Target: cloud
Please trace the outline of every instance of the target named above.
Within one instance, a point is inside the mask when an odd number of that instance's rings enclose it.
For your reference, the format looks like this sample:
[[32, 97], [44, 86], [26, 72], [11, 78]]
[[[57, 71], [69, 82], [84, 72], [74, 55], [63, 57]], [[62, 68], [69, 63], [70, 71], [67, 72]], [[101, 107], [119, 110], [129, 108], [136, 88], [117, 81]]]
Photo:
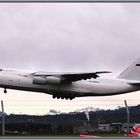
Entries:
[[1, 65], [4, 66], [28, 68], [30, 65], [36, 68], [48, 69], [53, 71], [53, 69], [66, 70], [90, 70], [106, 65], [111, 68], [112, 66], [115, 69], [123, 63], [121, 60], [129, 61], [139, 55], [138, 53], [139, 49], [139, 25], [140, 21], [139, 14], [134, 15], [139, 11], [138, 7], [135, 12], [136, 5], [120, 4], [69, 4], [63, 3], [61, 4], [1, 4], [0, 9], [3, 11], [0, 15], [1, 20], [0, 27], [1, 32], [0, 39], [1, 49], [0, 47], [1, 56], [0, 54], [1, 61]]

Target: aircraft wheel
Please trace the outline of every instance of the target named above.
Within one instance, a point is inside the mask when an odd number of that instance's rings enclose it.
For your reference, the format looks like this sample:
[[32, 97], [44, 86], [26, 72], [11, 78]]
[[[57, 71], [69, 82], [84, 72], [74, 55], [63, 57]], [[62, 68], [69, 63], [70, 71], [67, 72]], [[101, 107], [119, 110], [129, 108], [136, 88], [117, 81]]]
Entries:
[[4, 90], [4, 93], [7, 93], [6, 87]]
[[53, 98], [56, 98], [55, 94], [54, 96], [53, 94]]
[[72, 96], [74, 97], [70, 97], [70, 100], [72, 100], [76, 97]]

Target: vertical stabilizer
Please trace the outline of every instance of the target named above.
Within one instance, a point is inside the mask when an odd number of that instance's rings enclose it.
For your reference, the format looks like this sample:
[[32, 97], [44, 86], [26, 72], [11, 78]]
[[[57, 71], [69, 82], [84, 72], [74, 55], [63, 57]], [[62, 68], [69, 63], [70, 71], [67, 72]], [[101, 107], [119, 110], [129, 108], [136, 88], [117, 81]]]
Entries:
[[126, 69], [118, 76], [118, 78], [132, 80], [140, 80], [140, 58], [137, 59], [137, 60]]

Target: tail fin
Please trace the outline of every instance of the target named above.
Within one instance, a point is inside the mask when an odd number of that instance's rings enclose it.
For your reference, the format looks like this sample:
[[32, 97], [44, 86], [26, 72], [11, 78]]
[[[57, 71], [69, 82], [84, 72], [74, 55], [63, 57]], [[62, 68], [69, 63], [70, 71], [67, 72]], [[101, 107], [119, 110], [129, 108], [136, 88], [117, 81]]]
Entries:
[[140, 58], [137, 59], [137, 60], [126, 69], [118, 76], [118, 78], [132, 80], [140, 80]]

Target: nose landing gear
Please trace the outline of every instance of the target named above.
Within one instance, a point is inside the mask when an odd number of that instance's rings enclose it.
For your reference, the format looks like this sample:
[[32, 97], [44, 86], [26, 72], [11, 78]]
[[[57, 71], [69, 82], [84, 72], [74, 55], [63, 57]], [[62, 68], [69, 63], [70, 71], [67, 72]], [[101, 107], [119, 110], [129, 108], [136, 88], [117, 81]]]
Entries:
[[4, 89], [4, 93], [7, 93], [7, 91], [5, 87]]

